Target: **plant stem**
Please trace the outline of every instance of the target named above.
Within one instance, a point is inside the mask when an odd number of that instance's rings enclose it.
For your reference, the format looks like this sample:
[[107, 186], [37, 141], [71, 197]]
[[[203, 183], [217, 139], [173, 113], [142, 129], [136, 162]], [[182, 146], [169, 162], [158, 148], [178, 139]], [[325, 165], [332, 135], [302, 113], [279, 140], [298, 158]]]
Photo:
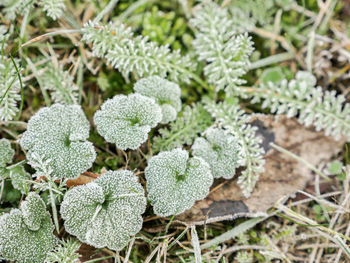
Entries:
[[108, 4], [97, 16], [93, 21], [95, 23], [99, 22], [105, 15], [111, 11], [118, 2], [120, 0], [111, 0]]
[[54, 221], [57, 233], [59, 233], [60, 232], [59, 227], [58, 217], [57, 210], [56, 206], [55, 199], [53, 192], [51, 188], [51, 183], [53, 182], [50, 182], [50, 189], [49, 187], [50, 198], [52, 210], [53, 216]]

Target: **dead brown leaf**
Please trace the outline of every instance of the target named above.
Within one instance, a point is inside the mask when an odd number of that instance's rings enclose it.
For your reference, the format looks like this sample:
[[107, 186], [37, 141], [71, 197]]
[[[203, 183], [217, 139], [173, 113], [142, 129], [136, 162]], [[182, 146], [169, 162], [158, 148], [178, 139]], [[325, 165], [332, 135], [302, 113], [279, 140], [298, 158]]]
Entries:
[[254, 217], [266, 215], [267, 210], [273, 206], [279, 199], [293, 195], [296, 191], [304, 189], [308, 182], [313, 179], [314, 175], [307, 167], [291, 157], [285, 154], [279, 152], [270, 146], [270, 141], [296, 154], [314, 166], [318, 166], [329, 162], [331, 158], [340, 152], [346, 140], [335, 141], [332, 137], [327, 137], [321, 132], [317, 132], [312, 128], [301, 125], [295, 118], [290, 119], [280, 115], [277, 119], [273, 116], [258, 115], [253, 119], [252, 124], [258, 127], [258, 135], [263, 138], [263, 146], [266, 152], [265, 159], [266, 159], [265, 172], [261, 175], [254, 191], [248, 199], [243, 196], [240, 189], [237, 184], [237, 178], [225, 181], [222, 185], [214, 190], [203, 200], [196, 203], [194, 207], [182, 214], [176, 217], [176, 219], [191, 224], [201, 224], [233, 219], [240, 217]]

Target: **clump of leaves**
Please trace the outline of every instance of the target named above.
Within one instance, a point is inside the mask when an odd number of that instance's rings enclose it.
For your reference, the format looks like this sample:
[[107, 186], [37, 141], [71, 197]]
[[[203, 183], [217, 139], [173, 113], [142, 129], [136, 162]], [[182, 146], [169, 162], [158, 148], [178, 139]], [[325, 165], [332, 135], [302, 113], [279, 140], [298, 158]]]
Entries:
[[38, 194], [32, 192], [27, 195], [26, 200], [21, 203], [20, 209], [12, 209], [10, 213], [3, 214], [0, 218], [0, 256], [8, 260], [15, 260], [21, 263], [39, 263], [43, 262], [47, 254], [56, 244], [56, 238], [53, 234], [54, 227], [52, 223], [50, 214], [46, 210], [45, 204]]
[[94, 148], [91, 142], [87, 141], [89, 134], [90, 125], [80, 106], [76, 105], [67, 105], [56, 104], [52, 106], [40, 109], [28, 122], [27, 131], [23, 133], [20, 143], [23, 148], [27, 151], [26, 155], [29, 162], [35, 162], [38, 155], [42, 160], [49, 160], [49, 165], [52, 170], [52, 177], [57, 179], [64, 178], [75, 178], [91, 167], [96, 155]]
[[162, 119], [161, 107], [152, 99], [136, 93], [127, 96], [123, 95], [118, 95], [113, 98], [108, 100], [102, 104], [101, 109], [96, 112], [94, 116], [94, 121], [96, 125], [98, 133], [105, 138], [107, 142], [115, 143], [117, 147], [123, 150], [130, 149], [137, 149], [142, 143], [146, 141], [151, 128], [155, 127]]
[[213, 182], [213, 177], [211, 173], [209, 165], [201, 158], [196, 157], [190, 158], [187, 151], [178, 148], [171, 151], [162, 152], [150, 159], [145, 172], [147, 183], [148, 198], [153, 206], [154, 213], [160, 216], [167, 216], [179, 214], [192, 207], [195, 201], [205, 198], [209, 194], [209, 189]]
[[73, 188], [66, 193], [60, 209], [61, 215], [65, 221], [64, 225], [67, 232], [75, 236], [81, 241], [98, 248], [107, 247], [113, 250], [121, 250], [126, 246], [129, 240], [130, 236], [134, 235], [140, 231], [143, 221], [141, 214], [145, 211], [146, 205], [146, 201], [143, 188], [131, 171], [124, 170], [118, 171], [109, 171], [91, 183]]
[[150, 77], [144, 78], [136, 82], [134, 89], [136, 92], [142, 95], [153, 98], [156, 102], [161, 108], [163, 117], [161, 123], [165, 124], [175, 120], [177, 116], [177, 114], [181, 109], [181, 91], [179, 87], [176, 83], [171, 82], [158, 76], [152, 76]]

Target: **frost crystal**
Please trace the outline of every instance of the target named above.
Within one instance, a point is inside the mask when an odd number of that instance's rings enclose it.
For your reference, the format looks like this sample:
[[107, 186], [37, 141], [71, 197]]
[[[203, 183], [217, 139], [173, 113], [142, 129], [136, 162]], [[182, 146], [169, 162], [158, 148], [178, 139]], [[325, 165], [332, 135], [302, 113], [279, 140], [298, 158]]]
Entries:
[[141, 215], [145, 210], [146, 206], [146, 201], [143, 188], [131, 171], [126, 170], [122, 171], [110, 171], [100, 177], [93, 182], [80, 186], [74, 188], [67, 192], [61, 205], [61, 216], [65, 221], [64, 225], [67, 232], [78, 237], [79, 240], [98, 248], [107, 247], [113, 250], [120, 250], [126, 246], [129, 240], [130, 236], [134, 235], [140, 231], [143, 221]]
[[211, 173], [209, 165], [201, 158], [195, 157], [189, 159], [189, 155], [187, 151], [178, 148], [171, 151], [162, 152], [151, 158], [145, 171], [147, 183], [148, 197], [152, 205], [153, 205], [155, 214], [165, 217], [166, 216], [175, 215], [179, 214], [192, 207], [195, 201], [205, 198], [209, 192], [209, 188], [213, 182], [213, 177]]
[[11, 178], [11, 182], [14, 188], [18, 190], [23, 194], [25, 194], [30, 188], [28, 181], [32, 179], [32, 177], [25, 171], [23, 166], [21, 165], [16, 165], [15, 167], [11, 168], [8, 169], [10, 180]]
[[8, 260], [16, 260], [21, 263], [41, 263], [45, 260], [46, 254], [56, 245], [56, 239], [53, 233], [54, 226], [53, 226], [50, 215], [46, 210], [45, 205], [40, 196], [33, 192], [32, 191], [22, 203], [20, 209], [12, 209], [10, 213], [5, 214], [0, 217], [0, 256]]
[[157, 104], [159, 104], [161, 107], [163, 117], [161, 123], [165, 124], [175, 120], [178, 112], [181, 110], [181, 101], [180, 97], [181, 95], [181, 91], [178, 85], [174, 83], [162, 78], [158, 76], [151, 76], [140, 80], [135, 84], [134, 89], [139, 94], [149, 97], [154, 98]]
[[137, 94], [132, 94], [127, 96], [123, 95], [118, 95], [113, 98], [108, 100], [102, 105], [100, 110], [95, 113], [94, 119], [95, 125], [96, 123], [98, 133], [111, 143], [115, 143], [117, 147], [123, 150], [130, 149], [137, 149], [142, 143], [146, 141], [149, 131], [161, 121], [162, 117], [161, 108], [157, 105], [153, 99]]
[[209, 128], [205, 133], [205, 138], [201, 137], [196, 139], [192, 147], [193, 155], [202, 158], [210, 165], [212, 173], [215, 178], [224, 177], [222, 178], [228, 179], [232, 178], [235, 174], [235, 169], [240, 166], [239, 161], [238, 163], [240, 149], [237, 140], [233, 135], [227, 134], [224, 130], [220, 129], [213, 128]]
[[28, 122], [27, 130], [23, 135], [20, 142], [21, 146], [27, 151], [27, 159], [31, 162], [35, 162], [36, 155], [45, 160], [50, 160], [49, 164], [54, 178], [76, 178], [83, 172], [90, 168], [96, 156], [92, 143], [87, 141], [90, 125], [83, 112], [80, 106], [76, 105], [65, 106], [60, 104], [56, 104], [50, 107], [46, 107], [38, 111]]
[[7, 166], [5, 165], [11, 163], [15, 152], [11, 147], [10, 141], [6, 139], [1, 139], [0, 142], [0, 168], [3, 167]]

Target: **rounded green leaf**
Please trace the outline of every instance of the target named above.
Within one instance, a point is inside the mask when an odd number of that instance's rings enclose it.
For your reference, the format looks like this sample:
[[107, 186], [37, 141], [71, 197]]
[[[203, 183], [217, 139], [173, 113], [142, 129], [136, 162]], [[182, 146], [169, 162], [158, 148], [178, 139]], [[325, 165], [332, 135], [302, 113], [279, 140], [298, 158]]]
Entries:
[[151, 158], [145, 171], [147, 183], [148, 198], [153, 206], [155, 214], [165, 217], [166, 216], [175, 215], [179, 214], [192, 207], [195, 201], [205, 198], [209, 194], [209, 189], [213, 182], [213, 177], [211, 173], [209, 165], [201, 158], [196, 157], [190, 158], [187, 151], [178, 148], [171, 151], [162, 152]]
[[90, 125], [80, 106], [76, 105], [68, 105], [54, 104], [53, 106], [43, 108], [36, 113], [28, 122], [27, 130], [23, 135], [20, 141], [21, 146], [27, 151], [27, 158], [30, 162], [35, 160], [38, 155], [43, 160], [50, 160], [49, 164], [54, 178], [76, 178], [83, 172], [90, 168], [96, 157], [96, 154], [92, 143], [87, 141], [89, 134]]
[[202, 158], [210, 165], [212, 173], [214, 178], [218, 178], [222, 177], [226, 179], [232, 178], [235, 174], [235, 169], [241, 165], [238, 161], [240, 159], [239, 156], [240, 148], [237, 140], [234, 136], [227, 134], [223, 129], [210, 128], [205, 131], [205, 138], [201, 137], [196, 139], [192, 147], [192, 151], [193, 155]]
[[141, 215], [145, 210], [146, 206], [146, 201], [143, 188], [131, 171], [123, 170], [121, 171], [109, 171], [91, 183], [73, 188], [67, 192], [61, 205], [61, 216], [65, 221], [64, 225], [67, 232], [78, 237], [79, 240], [98, 248], [107, 247], [113, 250], [121, 250], [126, 246], [131, 236], [139, 232], [141, 229], [143, 221]]
[[115, 143], [117, 147], [123, 150], [130, 149], [136, 150], [142, 143], [146, 141], [151, 128], [155, 127], [162, 120], [162, 115], [160, 107], [155, 102], [153, 99], [137, 94], [132, 94], [127, 96], [123, 95], [118, 95], [102, 104], [101, 109], [96, 112], [94, 116], [94, 121], [96, 125], [98, 133], [106, 139], [110, 143]]

